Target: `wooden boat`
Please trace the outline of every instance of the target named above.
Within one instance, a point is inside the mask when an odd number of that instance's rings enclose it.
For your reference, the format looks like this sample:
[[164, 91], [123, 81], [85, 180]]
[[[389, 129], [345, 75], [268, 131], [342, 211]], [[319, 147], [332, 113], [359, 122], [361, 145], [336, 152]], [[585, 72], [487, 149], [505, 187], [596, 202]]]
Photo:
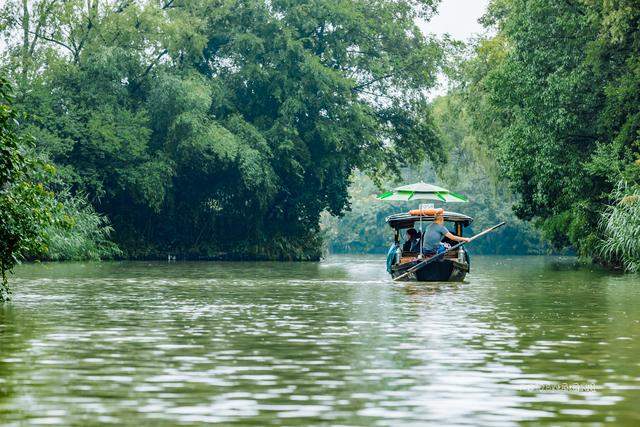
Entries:
[[[434, 214], [417, 211], [412, 211], [408, 213], [402, 213], [391, 215], [385, 220], [394, 231], [394, 245], [389, 252], [389, 257], [387, 265], [388, 270], [393, 278], [399, 277], [429, 257], [428, 255], [421, 256], [418, 252], [412, 252], [402, 251], [402, 245], [400, 241], [401, 231], [411, 228], [420, 229], [422, 224], [423, 231], [434, 219]], [[470, 268], [470, 258], [464, 247], [460, 246], [448, 252], [438, 260], [431, 262], [399, 279], [405, 281], [433, 282], [437, 281], [448, 282], [458, 282], [464, 279]], [[444, 211], [444, 217], [445, 225], [452, 234], [461, 236], [464, 228], [469, 226], [474, 220], [470, 217], [459, 213]], [[444, 243], [448, 243], [453, 246], [456, 242], [449, 241], [445, 238]]]

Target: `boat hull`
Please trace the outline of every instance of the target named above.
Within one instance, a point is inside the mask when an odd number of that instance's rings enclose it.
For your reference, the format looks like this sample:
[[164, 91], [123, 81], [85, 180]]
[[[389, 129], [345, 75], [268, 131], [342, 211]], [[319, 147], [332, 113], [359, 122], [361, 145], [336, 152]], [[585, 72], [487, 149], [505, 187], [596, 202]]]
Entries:
[[[467, 262], [461, 263], [456, 260], [445, 259], [443, 260], [435, 261], [428, 264], [412, 273], [411, 273], [398, 280], [405, 281], [430, 282], [458, 282], [463, 281], [469, 269], [469, 265]], [[403, 274], [409, 269], [420, 263], [420, 261], [406, 262], [408, 263], [398, 264], [393, 266], [391, 274], [393, 278], [397, 277]]]

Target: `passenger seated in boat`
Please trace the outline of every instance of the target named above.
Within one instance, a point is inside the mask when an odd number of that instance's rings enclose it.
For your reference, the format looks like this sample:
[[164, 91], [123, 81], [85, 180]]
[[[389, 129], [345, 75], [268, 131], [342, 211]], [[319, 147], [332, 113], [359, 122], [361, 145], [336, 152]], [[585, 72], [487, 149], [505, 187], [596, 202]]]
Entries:
[[423, 235], [423, 254], [435, 254], [444, 252], [447, 249], [445, 245], [442, 241], [444, 237], [457, 242], [468, 242], [470, 239], [452, 234], [444, 225], [444, 214], [436, 214], [434, 221], [427, 227]]
[[402, 248], [403, 252], [419, 252], [420, 248], [420, 233], [413, 228], [411, 228], [406, 231], [407, 239], [404, 243]]

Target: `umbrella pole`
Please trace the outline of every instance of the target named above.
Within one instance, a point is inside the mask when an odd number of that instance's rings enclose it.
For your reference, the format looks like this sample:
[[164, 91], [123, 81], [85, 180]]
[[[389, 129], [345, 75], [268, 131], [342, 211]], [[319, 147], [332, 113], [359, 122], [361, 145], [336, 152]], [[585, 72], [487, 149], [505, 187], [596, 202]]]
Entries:
[[422, 218], [422, 214], [420, 217], [420, 245], [419, 249], [420, 253], [419, 252], [418, 258], [420, 258], [422, 257], [422, 253], [423, 235]]

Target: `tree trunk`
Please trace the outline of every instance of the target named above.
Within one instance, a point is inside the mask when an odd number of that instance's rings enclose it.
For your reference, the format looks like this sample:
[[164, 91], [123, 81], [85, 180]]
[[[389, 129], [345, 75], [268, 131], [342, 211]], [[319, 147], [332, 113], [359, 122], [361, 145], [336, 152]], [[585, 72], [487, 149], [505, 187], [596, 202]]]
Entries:
[[22, 0], [23, 10], [22, 22], [23, 32], [22, 55], [21, 85], [23, 89], [27, 82], [27, 78], [29, 58], [29, 40], [30, 20], [30, 16], [28, 6], [28, 0]]

